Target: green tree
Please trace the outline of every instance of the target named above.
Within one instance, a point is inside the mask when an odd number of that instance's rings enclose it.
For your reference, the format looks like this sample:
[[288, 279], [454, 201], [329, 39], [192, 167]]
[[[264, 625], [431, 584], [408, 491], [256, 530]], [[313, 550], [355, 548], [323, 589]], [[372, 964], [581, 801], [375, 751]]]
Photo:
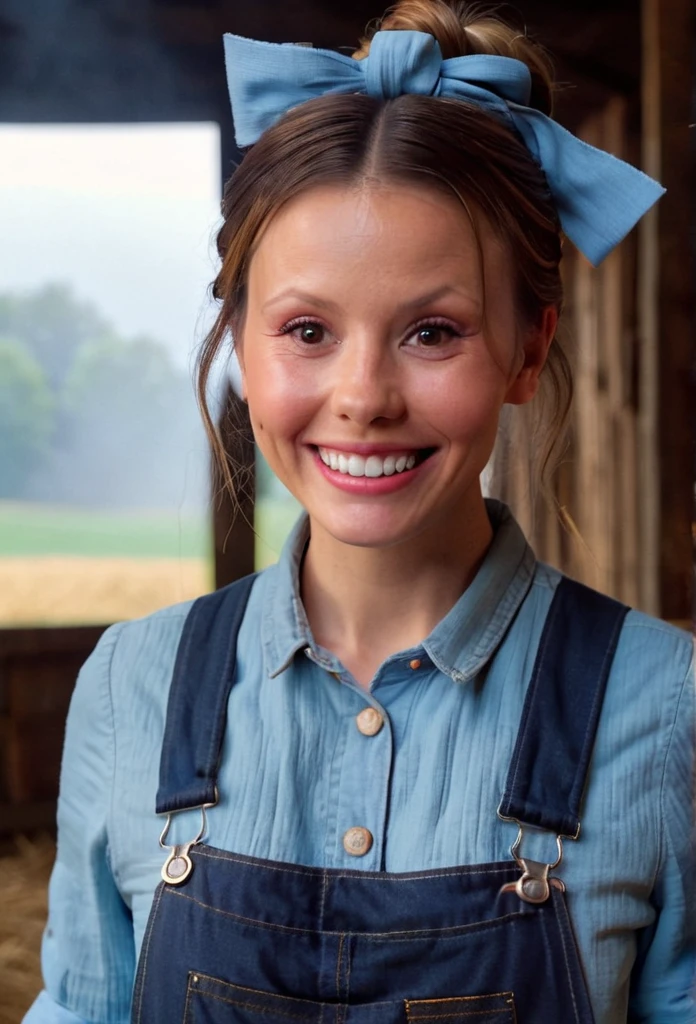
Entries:
[[158, 421], [159, 417], [176, 407], [176, 394], [183, 375], [175, 367], [167, 351], [159, 342], [144, 336], [126, 340], [113, 336], [104, 336], [99, 340], [87, 345], [80, 351], [66, 380], [64, 395], [65, 409], [79, 419], [109, 417], [117, 430], [147, 429]]
[[0, 293], [0, 335], [14, 338], [30, 352], [42, 368], [54, 394], [60, 391], [80, 350], [86, 345], [110, 333], [110, 327], [91, 304], [77, 300], [68, 285], [53, 283], [22, 294]]
[[0, 498], [18, 498], [23, 496], [25, 485], [49, 454], [55, 422], [55, 404], [44, 372], [36, 359], [14, 340], [0, 337]]
[[176, 488], [194, 436], [200, 437], [199, 419], [188, 376], [174, 365], [166, 349], [158, 341], [142, 336], [127, 340], [108, 336], [86, 346], [79, 352], [66, 382], [64, 393], [64, 444], [74, 466], [80, 466], [80, 475], [70, 474], [70, 490], [73, 500], [88, 503], [129, 505], [133, 504], [158, 505], [177, 501]]

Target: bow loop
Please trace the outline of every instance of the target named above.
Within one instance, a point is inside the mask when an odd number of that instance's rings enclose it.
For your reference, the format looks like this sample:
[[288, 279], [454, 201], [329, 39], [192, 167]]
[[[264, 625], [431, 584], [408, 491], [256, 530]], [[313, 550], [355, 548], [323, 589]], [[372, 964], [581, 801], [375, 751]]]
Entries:
[[442, 87], [441, 94], [455, 97], [460, 90], [465, 93], [468, 86], [479, 87], [493, 94], [503, 102], [513, 102], [520, 105], [528, 105], [531, 97], [532, 78], [528, 67], [518, 59], [495, 55], [472, 54], [465, 57], [455, 57], [443, 61], [441, 67]]
[[359, 62], [365, 77], [365, 90], [368, 95], [383, 99], [392, 99], [405, 94], [433, 95], [439, 83], [442, 54], [436, 38], [421, 32], [403, 30], [397, 33], [377, 32], [371, 43], [369, 55]]

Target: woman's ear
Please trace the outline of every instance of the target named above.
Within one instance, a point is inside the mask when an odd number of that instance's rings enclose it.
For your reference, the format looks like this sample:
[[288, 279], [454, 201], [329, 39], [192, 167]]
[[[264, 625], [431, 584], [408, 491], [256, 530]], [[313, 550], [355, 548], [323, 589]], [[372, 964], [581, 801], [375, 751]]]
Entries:
[[505, 399], [507, 404], [522, 405], [531, 400], [538, 391], [540, 375], [546, 362], [549, 350], [555, 336], [558, 322], [558, 310], [553, 306], [549, 306], [544, 309], [540, 323], [527, 329], [524, 340], [522, 365], [508, 388]]

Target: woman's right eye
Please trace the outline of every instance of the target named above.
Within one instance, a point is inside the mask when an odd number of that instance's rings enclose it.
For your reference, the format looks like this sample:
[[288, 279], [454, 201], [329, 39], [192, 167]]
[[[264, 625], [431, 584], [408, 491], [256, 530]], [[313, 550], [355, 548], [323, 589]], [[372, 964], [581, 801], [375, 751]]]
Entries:
[[309, 346], [319, 344], [325, 340], [326, 331], [323, 325], [317, 322], [308, 320], [301, 321], [292, 321], [283, 327], [281, 333], [291, 335], [298, 341]]

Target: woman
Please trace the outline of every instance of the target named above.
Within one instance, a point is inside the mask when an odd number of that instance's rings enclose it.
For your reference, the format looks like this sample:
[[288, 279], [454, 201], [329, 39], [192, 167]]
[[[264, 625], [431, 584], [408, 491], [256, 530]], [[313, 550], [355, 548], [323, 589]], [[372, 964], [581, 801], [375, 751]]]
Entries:
[[268, 462], [306, 509], [275, 567], [222, 592], [109, 630], [80, 675], [68, 722], [59, 815], [59, 845], [43, 952], [45, 985], [27, 1021], [250, 1021], [263, 1017], [330, 1021], [693, 1022], [693, 888], [689, 842], [693, 719], [688, 637], [570, 582], [536, 560], [508, 509], [482, 497], [479, 477], [491, 456], [502, 406], [528, 404], [543, 385], [552, 393], [552, 445], [568, 401], [568, 365], [554, 336], [561, 304], [561, 228], [596, 263], [658, 197], [660, 188], [632, 169], [578, 142], [548, 119], [550, 80], [538, 51], [496, 19], [476, 17], [438, 0], [404, 0], [352, 58], [226, 37], [228, 71], [238, 142], [250, 149], [226, 189], [216, 292], [222, 311], [200, 358], [202, 398], [213, 359], [234, 338], [255, 437]]

